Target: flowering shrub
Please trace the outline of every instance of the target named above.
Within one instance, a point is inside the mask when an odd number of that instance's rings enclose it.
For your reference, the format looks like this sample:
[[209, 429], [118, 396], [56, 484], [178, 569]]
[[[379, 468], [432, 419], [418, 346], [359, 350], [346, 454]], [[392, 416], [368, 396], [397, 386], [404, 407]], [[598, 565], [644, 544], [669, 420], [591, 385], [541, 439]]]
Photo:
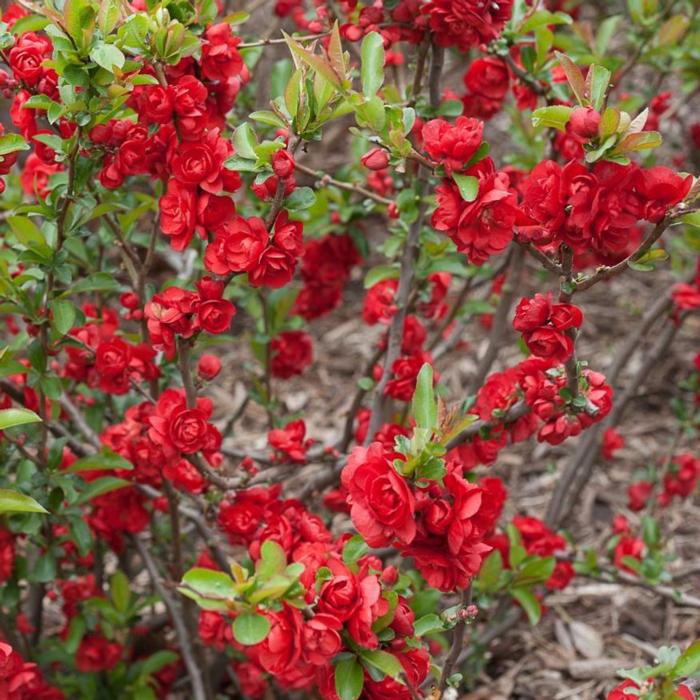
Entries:
[[[680, 124], [688, 149], [662, 147], [662, 133], [697, 93], [700, 16], [691, 0], [630, 2], [604, 17], [598, 3], [525, 0], [258, 1], [242, 12], [219, 0], [66, 0], [10, 4], [0, 23], [0, 86], [9, 111], [0, 135], [0, 313], [4, 322], [0, 378], [0, 699], [116, 698], [319, 697], [327, 700], [444, 698], [480, 683], [489, 641], [519, 622], [539, 624], [551, 596], [583, 578], [643, 588], [695, 609], [700, 602], [674, 581], [665, 512], [697, 495], [700, 354], [679, 382], [673, 405], [678, 428], [668, 455], [629, 478], [626, 513], [610, 514], [606, 542], [596, 548], [580, 542], [571, 517], [598, 463], [613, 463], [627, 448], [620, 418], [674, 339], [700, 310], [699, 184], [689, 171], [698, 161], [700, 124]], [[658, 664], [628, 671], [607, 698], [691, 699], [700, 673], [698, 642], [659, 649]], [[633, 330], [616, 316], [616, 355], [608, 362], [580, 341], [598, 331], [588, 300], [593, 287], [612, 295], [611, 279], [627, 275], [651, 285], [656, 298]], [[532, 455], [567, 454], [544, 512], [517, 512], [517, 474], [504, 480], [494, 474], [503, 453], [539, 443]], [[332, 431], [323, 430], [304, 409], [317, 370], [332, 374], [347, 326], [361, 320], [368, 358], [352, 357], [353, 384], [341, 414], [323, 409]], [[488, 335], [468, 383], [452, 381], [454, 360], [466, 352], [472, 316]], [[226, 383], [233, 376], [246, 388], [240, 404], [230, 398]], [[652, 93], [628, 78], [641, 68], [651, 77]], [[674, 72], [685, 80], [666, 94], [659, 87]], [[332, 339], [333, 353], [317, 343], [321, 333]]]

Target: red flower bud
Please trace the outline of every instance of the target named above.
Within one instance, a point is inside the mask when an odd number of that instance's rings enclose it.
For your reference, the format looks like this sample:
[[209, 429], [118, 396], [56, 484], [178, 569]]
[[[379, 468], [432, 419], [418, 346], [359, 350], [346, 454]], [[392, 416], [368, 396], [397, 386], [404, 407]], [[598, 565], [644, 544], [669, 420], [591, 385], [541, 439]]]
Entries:
[[219, 373], [221, 369], [221, 361], [217, 356], [210, 354], [205, 354], [200, 357], [198, 364], [198, 373], [200, 377], [206, 380], [213, 380]]
[[384, 169], [389, 165], [389, 158], [388, 154], [385, 150], [378, 147], [375, 147], [366, 153], [361, 159], [363, 166], [371, 170], [376, 171]]
[[599, 113], [593, 109], [588, 107], [575, 107], [570, 118], [569, 125], [573, 134], [581, 138], [586, 139], [594, 138], [598, 133], [601, 117]]
[[285, 179], [294, 173], [295, 165], [295, 161], [292, 155], [287, 150], [280, 150], [275, 153], [272, 158], [272, 167], [276, 176], [282, 179]]

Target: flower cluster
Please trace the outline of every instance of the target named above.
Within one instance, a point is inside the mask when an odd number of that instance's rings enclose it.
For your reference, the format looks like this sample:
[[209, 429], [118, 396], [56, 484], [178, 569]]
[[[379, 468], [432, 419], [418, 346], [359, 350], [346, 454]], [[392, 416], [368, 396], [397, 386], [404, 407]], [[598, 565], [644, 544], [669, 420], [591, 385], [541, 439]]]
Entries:
[[169, 360], [175, 357], [178, 338], [186, 340], [194, 337], [198, 332], [203, 331], [213, 334], [221, 334], [229, 330], [231, 322], [236, 310], [231, 302], [223, 298], [225, 286], [223, 282], [204, 277], [197, 282], [197, 291], [193, 292], [176, 286], [170, 287], [161, 293], [155, 294], [145, 306], [144, 314], [153, 347], [164, 351]]
[[76, 340], [76, 345], [69, 345], [65, 348], [68, 358], [63, 371], [65, 376], [77, 382], [85, 382], [89, 387], [96, 388], [108, 393], [119, 395], [127, 393], [132, 385], [157, 380], [161, 372], [154, 362], [156, 354], [152, 347], [144, 343], [134, 345], [116, 334], [118, 327], [118, 316], [112, 309], [103, 308], [98, 317], [96, 309], [90, 305], [84, 305], [82, 310], [86, 317], [92, 320], [83, 326], [71, 330], [70, 336]]
[[[416, 689], [428, 674], [429, 658], [426, 648], [406, 643], [406, 638], [413, 636], [413, 614], [406, 599], [391, 592], [398, 576], [394, 567], [384, 567], [380, 560], [372, 556], [361, 557], [356, 563], [344, 560], [343, 553], [348, 537], [334, 540], [319, 518], [309, 513], [298, 500], [281, 500], [279, 486], [266, 489], [254, 487], [220, 503], [218, 524], [233, 542], [245, 544], [253, 560], [259, 560], [264, 542], [274, 542], [281, 547], [289, 561], [304, 565], [299, 578], [307, 614], [284, 602], [279, 610], [263, 612], [272, 628], [264, 641], [245, 650], [252, 668], [246, 671], [246, 676], [262, 672], [269, 673], [285, 688], [302, 689], [316, 688], [325, 700], [336, 700], [331, 659], [346, 648], [383, 649], [396, 656], [410, 685]], [[219, 613], [203, 611], [200, 615], [199, 631], [204, 643], [221, 648], [230, 645], [237, 646], [225, 617]], [[377, 682], [368, 675], [364, 678], [367, 697], [389, 696], [408, 700], [411, 696], [408, 688], [389, 677]], [[381, 637], [392, 639], [388, 645], [379, 639], [378, 632], [388, 628], [392, 632]]]
[[341, 475], [342, 484], [347, 491], [353, 523], [368, 544], [375, 547], [396, 546], [404, 556], [413, 558], [416, 566], [430, 585], [444, 591], [462, 590], [479, 570], [483, 557], [492, 549], [484, 541], [498, 519], [505, 494], [500, 483], [481, 486], [470, 484], [456, 471], [445, 475], [444, 485], [434, 482], [424, 485], [414, 483], [401, 473], [401, 456], [387, 451], [381, 443], [372, 443], [368, 448], [358, 447], [353, 450]]
[[500, 33], [512, 14], [513, 0], [431, 0], [422, 6], [422, 11], [428, 18], [430, 28], [438, 44], [445, 47], [455, 47], [461, 51], [467, 51], [471, 48], [495, 39]]
[[446, 233], [453, 241], [459, 251], [463, 252], [471, 263], [478, 265], [485, 263], [489, 258], [503, 252], [512, 240], [514, 227], [518, 213], [516, 192], [511, 188], [509, 177], [505, 172], [497, 171], [491, 158], [487, 157], [465, 171], [464, 175], [476, 179], [478, 192], [472, 201], [465, 201], [455, 181], [451, 179], [445, 179], [436, 189], [437, 207], [432, 217], [432, 225], [436, 230]]
[[523, 298], [517, 306], [513, 323], [514, 329], [522, 333], [524, 341], [531, 352], [537, 357], [551, 360], [557, 363], [565, 363], [571, 356], [574, 349], [574, 340], [567, 331], [580, 328], [583, 321], [583, 314], [577, 306], [565, 303], [552, 304], [551, 295], [536, 294], [533, 298]]
[[591, 250], [601, 256], [615, 256], [626, 249], [630, 235], [640, 221], [645, 220], [657, 224], [661, 222], [669, 209], [683, 200], [692, 186], [692, 176], [682, 177], [666, 167], [658, 166], [648, 169], [633, 163], [626, 165], [600, 161], [590, 168], [576, 160], [571, 160], [563, 166], [554, 161], [543, 161], [536, 166], [521, 184], [522, 203], [519, 209], [518, 234], [520, 238], [544, 247], [565, 242], [576, 254]]
[[[700, 478], [700, 459], [689, 453], [680, 453], [669, 458], [667, 467], [661, 478], [661, 490], [655, 498], [661, 507], [668, 507], [672, 502], [674, 498], [685, 499], [692, 495]], [[634, 511], [640, 511], [646, 508], [654, 492], [654, 486], [652, 482], [647, 480], [640, 480], [629, 485], [628, 492], [628, 507]]]
[[290, 221], [286, 211], [282, 211], [276, 219], [272, 236], [268, 232], [265, 223], [258, 217], [244, 218], [237, 216], [219, 226], [216, 230], [214, 240], [208, 245], [204, 259], [205, 267], [216, 275], [226, 275], [230, 273], [247, 273], [250, 284], [255, 287], [266, 286], [277, 288], [283, 287], [291, 280], [299, 257], [303, 252], [302, 226], [300, 222]]

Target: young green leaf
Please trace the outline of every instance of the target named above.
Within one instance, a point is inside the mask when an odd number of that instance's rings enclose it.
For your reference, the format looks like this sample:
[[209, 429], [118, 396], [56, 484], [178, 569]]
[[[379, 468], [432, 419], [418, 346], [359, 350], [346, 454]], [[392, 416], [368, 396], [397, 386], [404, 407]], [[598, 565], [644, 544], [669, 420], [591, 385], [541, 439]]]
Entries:
[[376, 96], [384, 81], [384, 64], [385, 60], [384, 41], [381, 35], [376, 32], [371, 32], [365, 36], [362, 43], [361, 50], [361, 76], [362, 90], [364, 95], [369, 98]]
[[412, 411], [418, 427], [427, 430], [433, 430], [437, 424], [437, 404], [435, 398], [433, 384], [433, 371], [432, 366], [428, 363], [424, 363], [419, 372], [416, 383], [416, 388], [413, 396], [412, 407]]
[[536, 625], [539, 621], [542, 613], [541, 606], [539, 602], [532, 591], [526, 588], [515, 588], [511, 590], [511, 594], [519, 603], [527, 615], [532, 626]]
[[464, 200], [468, 202], [471, 202], [475, 200], [478, 194], [479, 182], [477, 178], [473, 176], [469, 176], [457, 173], [454, 173], [452, 176], [459, 189], [461, 195]]
[[32, 423], [41, 422], [41, 418], [31, 410], [22, 408], [10, 408], [0, 410], [0, 431], [5, 429]]
[[7, 489], [0, 489], [0, 515], [11, 513], [47, 513], [49, 512], [34, 499], [18, 492]]
[[251, 646], [262, 642], [267, 636], [270, 630], [270, 621], [263, 615], [255, 613], [243, 613], [236, 618], [233, 623], [232, 628], [234, 638], [241, 644], [247, 646]]
[[354, 656], [350, 658], [341, 660], [335, 667], [334, 679], [336, 692], [340, 700], [357, 700], [361, 695], [364, 683], [364, 671]]

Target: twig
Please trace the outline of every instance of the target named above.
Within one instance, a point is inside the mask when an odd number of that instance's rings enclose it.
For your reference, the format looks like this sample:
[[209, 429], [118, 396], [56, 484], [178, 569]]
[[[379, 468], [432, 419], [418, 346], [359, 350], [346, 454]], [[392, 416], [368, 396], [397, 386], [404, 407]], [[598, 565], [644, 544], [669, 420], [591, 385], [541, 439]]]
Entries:
[[[453, 630], [453, 636], [451, 646], [444, 664], [438, 685], [438, 689], [441, 697], [447, 686], [449, 678], [453, 675], [453, 671], [463, 650], [466, 630], [466, 619], [460, 616], [456, 625]], [[462, 590], [460, 600], [461, 608], [457, 614], [461, 612], [466, 612], [465, 608], [470, 605], [472, 594], [471, 584], [467, 589]]]
[[628, 404], [638, 391], [640, 386], [663, 354], [664, 354], [681, 326], [668, 320], [663, 331], [623, 393], [616, 399], [611, 412], [605, 421], [589, 428], [579, 443], [575, 453], [558, 480], [547, 509], [546, 521], [549, 526], [557, 528], [569, 517], [577, 499], [592, 476], [594, 466], [599, 456], [599, 439], [606, 428], [617, 425], [620, 421]]
[[361, 186], [356, 184], [340, 181], [321, 171], [312, 169], [297, 162], [295, 166], [296, 169], [316, 179], [322, 186], [330, 185], [340, 189], [358, 194], [384, 205], [390, 205], [394, 203], [393, 200], [384, 197]]
[[501, 417], [489, 420], [478, 419], [472, 423], [447, 443], [446, 447], [447, 451], [466, 442], [477, 435], [483, 430], [503, 425], [504, 426], [516, 421], [530, 412], [530, 407], [523, 401], [519, 401], [506, 411], [505, 415]]
[[512, 250], [511, 267], [504, 285], [499, 303], [494, 315], [487, 349], [480, 361], [476, 371], [469, 385], [468, 394], [474, 394], [481, 387], [493, 364], [502, 345], [502, 340], [508, 329], [509, 313], [518, 289], [524, 265], [524, 255], [522, 249], [516, 248]]
[[[354, 422], [357, 413], [368, 390], [358, 387], [352, 402], [348, 410], [342, 437], [337, 446], [338, 451], [342, 453], [346, 453], [352, 439]], [[380, 346], [375, 352], [369, 360], [362, 376], [365, 377], [371, 375], [372, 370], [376, 364], [380, 361], [385, 351], [384, 347]]]
[[134, 537], [133, 540], [146, 567], [153, 584], [161, 598], [169, 613], [180, 645], [180, 649], [190, 680], [194, 700], [207, 700], [205, 689], [202, 677], [202, 670], [196, 660], [188, 631], [180, 609], [162, 582], [155, 563], [148, 550], [138, 537]]
[[83, 415], [70, 399], [67, 394], [62, 394], [59, 400], [62, 407], [69, 415], [71, 419], [81, 433], [96, 450], [100, 450], [102, 445], [98, 436], [87, 423]]
[[430, 104], [433, 109], [437, 109], [441, 101], [441, 76], [444, 64], [445, 52], [444, 48], [434, 43], [432, 45], [432, 58], [429, 79]]
[[[261, 47], [278, 44], [285, 44], [287, 39], [283, 38], [272, 39], [274, 38], [268, 38], [263, 40], [251, 42], [246, 42], [239, 44], [237, 48], [241, 50], [245, 49]], [[298, 42], [301, 41], [310, 41], [322, 38], [330, 35], [331, 31], [326, 31], [321, 33], [298, 36], [292, 35], [292, 39]]]
[[[420, 211], [416, 219], [410, 228], [404, 247], [401, 263], [401, 269], [398, 287], [395, 300], [397, 309], [389, 329], [386, 352], [381, 379], [376, 387], [369, 427], [366, 442], [370, 442], [383, 421], [386, 403], [385, 390], [391, 376], [393, 365], [400, 353], [403, 333], [403, 329], [408, 307], [408, 301], [415, 275], [415, 262], [419, 249], [420, 235], [427, 210], [427, 203], [421, 202]], [[426, 188], [426, 177], [421, 175], [416, 186], [416, 196], [421, 201]]]

